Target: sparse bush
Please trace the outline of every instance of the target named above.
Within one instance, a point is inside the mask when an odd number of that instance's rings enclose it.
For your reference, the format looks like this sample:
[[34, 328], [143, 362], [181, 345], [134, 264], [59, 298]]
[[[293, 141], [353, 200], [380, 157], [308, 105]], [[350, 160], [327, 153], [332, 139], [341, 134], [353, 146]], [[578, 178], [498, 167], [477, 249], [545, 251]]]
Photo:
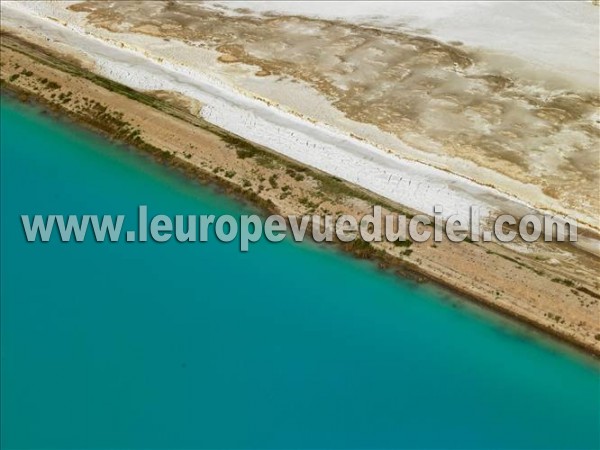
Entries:
[[278, 186], [277, 180], [278, 176], [275, 174], [274, 174], [270, 176], [268, 180], [272, 188], [277, 188]]

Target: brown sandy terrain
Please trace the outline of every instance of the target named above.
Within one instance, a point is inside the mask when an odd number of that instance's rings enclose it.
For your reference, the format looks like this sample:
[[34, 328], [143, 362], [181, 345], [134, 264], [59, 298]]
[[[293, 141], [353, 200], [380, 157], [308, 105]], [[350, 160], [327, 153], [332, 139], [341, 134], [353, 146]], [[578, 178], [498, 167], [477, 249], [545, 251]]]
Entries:
[[[334, 107], [354, 121], [373, 125], [418, 149], [441, 156], [458, 157], [521, 182], [539, 186], [545, 195], [572, 209], [596, 217], [600, 215], [599, 177], [600, 99], [597, 91], [586, 91], [559, 80], [518, 67], [518, 63], [494, 58], [456, 43], [444, 43], [424, 36], [345, 23], [294, 16], [254, 16], [240, 9], [235, 16], [198, 3], [182, 2], [106, 2], [86, 1], [73, 5], [69, 9], [85, 14], [89, 24], [115, 32], [137, 33], [188, 43], [191, 53], [197, 47], [215, 49], [221, 53], [220, 62], [254, 67], [256, 75], [303, 82], [325, 95]], [[455, 165], [449, 169], [483, 184], [491, 182], [483, 173]], [[445, 170], [443, 158], [434, 164]]]
[[[250, 201], [268, 211], [283, 214], [351, 214], [360, 217], [370, 212], [375, 204], [383, 205], [387, 211], [403, 212], [403, 208], [346, 183], [300, 165], [210, 125], [195, 115], [198, 106], [172, 94], [149, 95], [137, 92], [88, 72], [75, 62], [4, 33], [2, 39], [0, 70], [3, 91], [17, 93], [23, 101], [33, 100], [115, 139], [129, 143], [196, 178], [218, 183], [228, 192]], [[529, 253], [517, 252], [508, 246], [464, 242], [458, 244], [446, 242], [433, 245], [429, 243], [397, 246], [390, 243], [366, 244], [359, 242], [341, 246], [358, 257], [372, 259], [382, 267], [422, 281], [432, 280], [482, 304], [533, 325], [594, 354], [600, 355], [600, 286], [597, 275], [600, 268], [599, 260], [568, 245], [542, 243], [529, 246]]]

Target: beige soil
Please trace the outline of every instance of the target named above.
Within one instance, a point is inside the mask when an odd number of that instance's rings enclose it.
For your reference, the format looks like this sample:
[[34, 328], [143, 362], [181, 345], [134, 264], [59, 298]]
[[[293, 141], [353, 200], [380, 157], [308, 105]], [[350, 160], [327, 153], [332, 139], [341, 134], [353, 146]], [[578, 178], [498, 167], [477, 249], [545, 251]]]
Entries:
[[82, 13], [90, 25], [115, 32], [131, 32], [185, 42], [192, 53], [200, 48], [215, 49], [221, 53], [219, 62], [251, 66], [258, 76], [273, 75], [273, 84], [277, 78], [305, 83], [325, 96], [332, 105], [352, 120], [373, 125], [416, 148], [439, 156], [434, 164], [485, 184], [490, 182], [486, 174], [454, 164], [450, 167], [443, 167], [444, 156], [460, 158], [518, 181], [538, 186], [546, 196], [573, 210], [595, 217], [600, 216], [599, 174], [600, 102], [598, 91], [587, 91], [560, 80], [549, 80], [547, 75], [520, 66], [525, 63], [484, 54], [461, 45], [446, 43], [412, 33], [295, 16], [254, 16], [240, 10], [236, 16], [192, 2], [107, 2], [85, 1], [71, 6], [70, 10]]

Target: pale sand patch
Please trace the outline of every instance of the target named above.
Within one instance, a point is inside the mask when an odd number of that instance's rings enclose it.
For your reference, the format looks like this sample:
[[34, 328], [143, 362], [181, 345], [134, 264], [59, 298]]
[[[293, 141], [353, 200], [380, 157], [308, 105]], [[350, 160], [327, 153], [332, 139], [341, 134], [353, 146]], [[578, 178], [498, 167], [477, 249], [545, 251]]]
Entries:
[[[163, 56], [153, 61], [144, 49], [144, 60], [137, 59], [135, 68], [128, 63], [122, 64], [123, 58], [118, 52], [124, 52], [130, 60], [136, 56], [127, 50], [138, 52], [149, 42], [147, 36], [132, 36], [139, 42], [132, 47], [132, 37], [127, 34], [130, 44], [123, 49], [124, 44], [114, 45], [114, 41], [102, 41], [112, 45], [111, 49], [104, 48], [98, 53], [98, 43], [73, 37], [80, 44], [92, 42], [86, 52], [91, 53], [101, 72], [138, 88], [171, 90], [183, 92], [200, 99], [207, 105], [203, 110], [204, 117], [243, 136], [268, 146], [303, 162], [368, 188], [373, 191], [418, 210], [430, 212], [435, 203], [444, 204], [447, 215], [457, 212], [464, 215], [470, 205], [479, 205], [486, 210], [503, 210], [520, 216], [529, 210], [521, 199], [540, 209], [571, 215], [589, 224], [595, 224], [595, 219], [579, 208], [571, 209], [542, 193], [539, 186], [520, 183], [505, 178], [508, 195], [499, 194], [497, 185], [491, 184], [492, 189], [479, 183], [470, 183], [470, 179], [477, 181], [482, 174], [487, 185], [503, 178], [495, 172], [479, 168], [463, 160], [461, 165], [468, 168], [469, 176], [462, 178], [409, 161], [386, 157], [385, 153], [353, 133], [349, 136], [340, 134], [326, 126], [311, 127], [308, 135], [304, 131], [308, 127], [288, 115], [274, 110], [268, 102], [267, 109], [259, 102], [250, 102], [225, 89], [223, 83], [210, 75], [201, 79], [199, 73], [171, 62]], [[185, 83], [174, 83], [173, 74], [188, 76]], [[323, 137], [336, 139], [335, 145], [323, 144]], [[218, 88], [217, 96], [206, 97], [207, 90]], [[70, 40], [64, 29], [58, 40]], [[177, 48], [177, 44], [171, 41], [162, 47]], [[357, 148], [362, 152], [357, 160], [352, 150]], [[415, 152], [404, 144], [403, 152]], [[283, 118], [286, 126], [278, 126]], [[78, 27], [69, 25], [78, 34]], [[190, 81], [196, 89], [189, 89]]]
[[[597, 155], [598, 129], [593, 113], [598, 102], [597, 95], [571, 90], [549, 76], [525, 68], [524, 63], [497, 54], [491, 62], [487, 55], [463, 46], [446, 44], [402, 31], [378, 30], [344, 23], [293, 17], [251, 17], [241, 14], [231, 17], [198, 5], [168, 5], [157, 2], [137, 3], [82, 3], [73, 8], [86, 14], [68, 12], [63, 4], [31, 2], [21, 5], [44, 16], [58, 17], [67, 27], [88, 33], [141, 54], [149, 59], [196, 77], [201, 76], [218, 86], [225, 86], [246, 96], [263, 99], [282, 110], [333, 128], [372, 144], [380, 150], [424, 163], [491, 187], [536, 208], [571, 215], [596, 228], [600, 227], [600, 201], [596, 187], [600, 165]], [[276, 144], [282, 138], [253, 135], [254, 130], [234, 129], [238, 133], [282, 151]], [[399, 201], [386, 183], [372, 181], [368, 188]], [[324, 170], [359, 184], [365, 183], [357, 174], [332, 172], [333, 168], [322, 166]], [[101, 63], [100, 69], [127, 82], [112, 66], [114, 61]], [[232, 116], [232, 124], [221, 121], [220, 126], [234, 126], [245, 119], [241, 116]], [[186, 90], [172, 84], [167, 87], [150, 83], [147, 88]], [[504, 71], [491, 67], [492, 63], [505, 65], [508, 69]], [[428, 200], [422, 209], [432, 209]], [[219, 65], [218, 58], [230, 62]], [[143, 84], [145, 79], [138, 76], [137, 82]]]

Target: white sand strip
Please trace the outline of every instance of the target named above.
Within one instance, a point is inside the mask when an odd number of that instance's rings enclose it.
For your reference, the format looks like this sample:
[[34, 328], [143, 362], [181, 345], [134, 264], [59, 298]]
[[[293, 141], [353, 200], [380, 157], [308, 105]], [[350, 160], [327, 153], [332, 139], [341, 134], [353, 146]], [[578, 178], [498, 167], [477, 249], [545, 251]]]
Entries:
[[140, 53], [100, 39], [71, 24], [64, 26], [44, 17], [33, 14], [31, 10], [18, 3], [2, 2], [2, 24], [8, 26], [22, 26], [39, 36], [64, 44], [77, 51], [83, 51], [96, 65], [97, 73], [136, 89], [177, 91], [203, 103], [202, 115], [207, 121], [236, 134], [310, 166], [351, 182], [415, 210], [431, 214], [435, 205], [442, 205], [445, 217], [455, 214], [468, 218], [470, 206], [479, 207], [482, 217], [500, 210], [518, 215], [534, 210], [520, 200], [453, 174], [413, 161], [405, 160], [389, 154], [374, 146], [338, 132], [330, 127], [311, 123], [259, 100], [246, 97], [234, 89], [187, 67], [154, 60]]

